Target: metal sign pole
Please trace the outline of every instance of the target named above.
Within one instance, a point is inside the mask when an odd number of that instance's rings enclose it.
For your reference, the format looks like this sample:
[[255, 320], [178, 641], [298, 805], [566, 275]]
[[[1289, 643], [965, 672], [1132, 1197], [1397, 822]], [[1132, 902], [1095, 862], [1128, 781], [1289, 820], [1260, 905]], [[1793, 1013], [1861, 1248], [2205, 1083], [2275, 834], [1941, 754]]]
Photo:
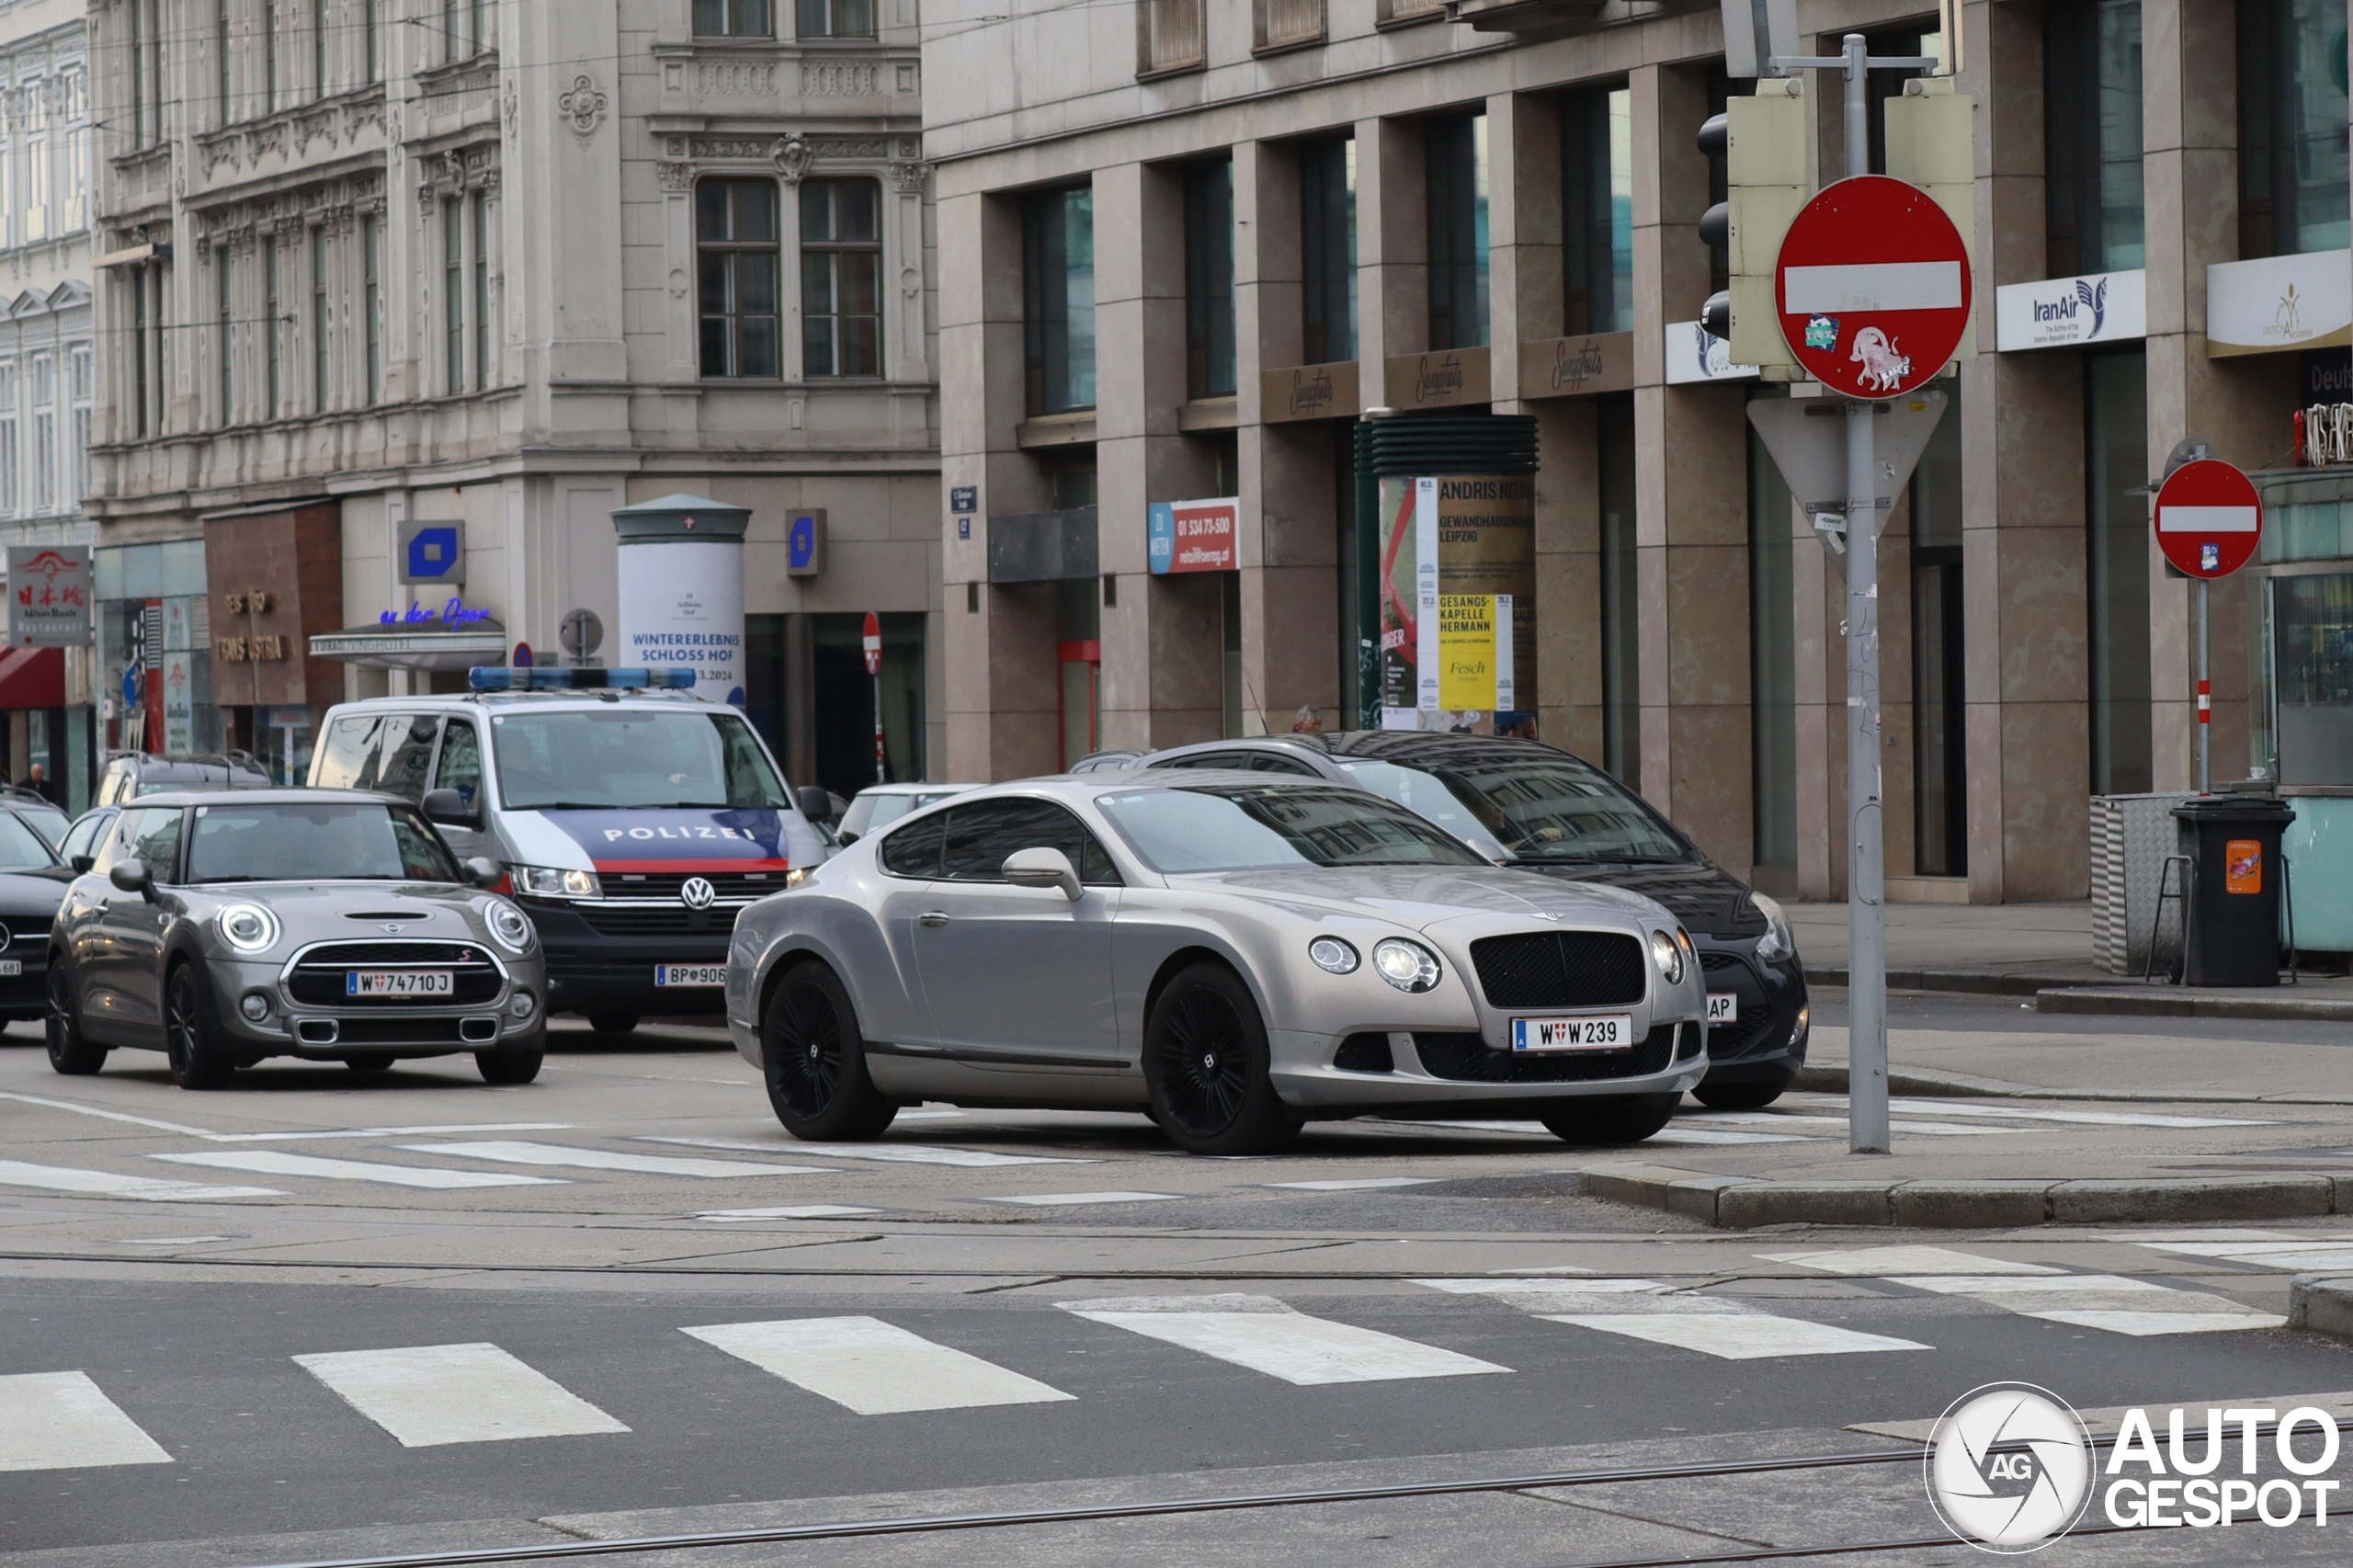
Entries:
[[2199, 759], [2199, 791], [2201, 797], [2211, 795], [2211, 696], [2210, 672], [2209, 598], [2211, 582], [2202, 577], [2197, 580], [2197, 608], [2199, 651], [2197, 701]]

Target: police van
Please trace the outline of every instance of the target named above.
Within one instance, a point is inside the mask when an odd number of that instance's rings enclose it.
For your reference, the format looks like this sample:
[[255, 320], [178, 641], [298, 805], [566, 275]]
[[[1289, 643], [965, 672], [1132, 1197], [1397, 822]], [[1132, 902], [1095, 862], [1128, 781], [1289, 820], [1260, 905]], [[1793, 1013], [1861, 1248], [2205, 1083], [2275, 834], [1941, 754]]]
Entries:
[[738, 711], [692, 696], [693, 671], [494, 668], [472, 670], [467, 693], [379, 698], [331, 708], [307, 779], [314, 787], [386, 790], [419, 802], [461, 857], [486, 855], [506, 867], [506, 891], [530, 913], [545, 949], [550, 1010], [585, 1015], [598, 1033], [626, 1033], [642, 1017], [722, 1013], [727, 948], [736, 909], [788, 886], [825, 858], [831, 844], [810, 816], [823, 817], [824, 793], [812, 785], [794, 796], [758, 734]]

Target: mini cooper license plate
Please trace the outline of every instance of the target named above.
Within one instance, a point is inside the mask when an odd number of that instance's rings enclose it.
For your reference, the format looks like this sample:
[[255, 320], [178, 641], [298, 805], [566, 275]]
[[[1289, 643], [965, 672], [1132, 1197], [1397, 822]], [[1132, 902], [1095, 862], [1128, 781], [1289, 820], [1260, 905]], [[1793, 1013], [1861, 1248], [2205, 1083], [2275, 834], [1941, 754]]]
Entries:
[[1540, 1018], [1516, 1018], [1511, 1021], [1511, 1050], [1529, 1052], [1625, 1050], [1632, 1045], [1631, 1017], [1627, 1016]]
[[1711, 1026], [1733, 1023], [1737, 1017], [1737, 995], [1727, 993], [1709, 993], [1708, 997], [1707, 1021]]
[[432, 997], [448, 996], [453, 994], [453, 971], [347, 971], [347, 996], [405, 996]]
[[720, 987], [725, 985], [727, 970], [724, 963], [712, 964], [660, 964], [655, 967], [655, 983], [657, 987]]

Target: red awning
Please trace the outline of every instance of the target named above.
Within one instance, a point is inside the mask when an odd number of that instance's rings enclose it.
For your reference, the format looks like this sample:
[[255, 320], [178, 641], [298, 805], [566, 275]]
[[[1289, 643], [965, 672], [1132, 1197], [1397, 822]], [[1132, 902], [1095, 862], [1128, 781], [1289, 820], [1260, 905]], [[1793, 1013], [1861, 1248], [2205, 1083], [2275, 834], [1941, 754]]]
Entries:
[[63, 648], [14, 648], [0, 653], [0, 710], [60, 709], [65, 705], [64, 659]]

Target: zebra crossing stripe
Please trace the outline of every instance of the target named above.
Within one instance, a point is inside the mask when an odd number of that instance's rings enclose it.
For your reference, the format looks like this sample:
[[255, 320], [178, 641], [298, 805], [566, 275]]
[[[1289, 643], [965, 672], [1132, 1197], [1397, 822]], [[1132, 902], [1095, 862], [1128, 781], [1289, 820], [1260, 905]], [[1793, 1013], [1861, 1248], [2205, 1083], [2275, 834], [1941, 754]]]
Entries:
[[1420, 1285], [1451, 1293], [1490, 1296], [1539, 1318], [1731, 1360], [1929, 1349], [1916, 1342], [1758, 1312], [1736, 1301], [1688, 1292], [1664, 1282], [1639, 1278], [1483, 1278], [1417, 1280]]
[[850, 1315], [688, 1327], [681, 1331], [807, 1391], [862, 1415], [1068, 1401], [1075, 1396], [870, 1316]]
[[1941, 1275], [1966, 1276], [2059, 1276], [2065, 1271], [2052, 1267], [2013, 1260], [1984, 1257], [1936, 1246], [1915, 1244], [1874, 1246], [1823, 1251], [1759, 1253], [1761, 1259], [1853, 1277], [1875, 1277]]
[[494, 1344], [472, 1343], [295, 1356], [292, 1359], [406, 1449], [476, 1442], [628, 1432], [627, 1426]]
[[2211, 1258], [2284, 1271], [2353, 1272], [2353, 1243], [2266, 1236], [2261, 1241], [2141, 1241], [2135, 1244], [2155, 1251], [2188, 1256]]
[[173, 1462], [173, 1458], [116, 1404], [82, 1370], [0, 1376], [0, 1472]]
[[974, 1168], [1034, 1165], [1100, 1163], [1094, 1160], [1037, 1155], [1012, 1155], [938, 1145], [881, 1143], [842, 1145], [782, 1142], [768, 1143], [700, 1137], [642, 1135], [639, 1141], [675, 1145], [773, 1154], [779, 1153], [891, 1163], [920, 1164]]
[[1302, 1314], [1274, 1298], [1236, 1293], [1170, 1298], [1111, 1298], [1056, 1303], [1061, 1309], [1084, 1319], [1154, 1338], [1302, 1386], [1509, 1372], [1510, 1369], [1384, 1333]]
[[511, 1173], [409, 1166], [313, 1155], [281, 1151], [248, 1150], [159, 1154], [149, 1157], [174, 1163], [282, 1176], [378, 1183], [419, 1188], [448, 1189], [560, 1184], [562, 1179]]
[[400, 1145], [410, 1152], [545, 1167], [574, 1168], [712, 1179], [763, 1176], [831, 1174], [835, 1168], [690, 1157], [654, 1155], [576, 1148], [529, 1141], [483, 1141], [472, 1142]]
[[280, 1190], [256, 1187], [216, 1186], [69, 1167], [58, 1167], [0, 1158], [0, 1185], [96, 1196], [157, 1201], [195, 1201], [285, 1195]]
[[2246, 1331], [2284, 1326], [2284, 1316], [2254, 1312], [2225, 1298], [2112, 1275], [2064, 1275], [2037, 1278], [1936, 1275], [1890, 1278], [1891, 1283], [1939, 1294], [1961, 1295], [2024, 1316], [2139, 1337], [2180, 1334]]

